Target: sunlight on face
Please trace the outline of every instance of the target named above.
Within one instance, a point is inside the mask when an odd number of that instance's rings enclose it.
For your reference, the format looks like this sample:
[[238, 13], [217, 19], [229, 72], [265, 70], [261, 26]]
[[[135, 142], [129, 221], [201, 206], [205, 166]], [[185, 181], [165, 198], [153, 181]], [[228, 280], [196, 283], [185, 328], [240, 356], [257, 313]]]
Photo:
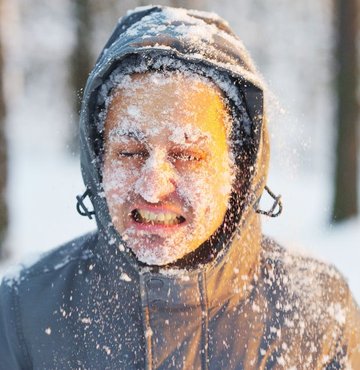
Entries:
[[103, 184], [110, 213], [114, 226], [140, 261], [154, 265], [162, 265], [173, 262], [196, 249], [212, 235], [221, 224], [227, 209], [233, 177], [232, 164], [227, 138], [227, 126], [229, 118], [220, 90], [208, 80], [192, 75], [153, 72], [144, 74], [135, 74], [130, 77], [128, 83], [121, 86], [112, 93], [105, 122], [105, 153], [103, 173]]

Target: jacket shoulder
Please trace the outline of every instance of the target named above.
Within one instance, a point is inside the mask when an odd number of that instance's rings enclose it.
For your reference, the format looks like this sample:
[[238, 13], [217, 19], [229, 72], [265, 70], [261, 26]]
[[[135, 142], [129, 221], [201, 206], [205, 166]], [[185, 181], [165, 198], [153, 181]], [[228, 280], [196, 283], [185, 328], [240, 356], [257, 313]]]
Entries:
[[329, 305], [335, 302], [342, 303], [346, 302], [350, 293], [346, 280], [336, 267], [312, 257], [293, 250], [289, 250], [281, 246], [273, 240], [269, 238], [263, 238], [263, 246], [262, 263], [266, 274], [277, 281], [281, 283], [284, 293], [289, 296], [300, 300], [308, 309], [314, 304], [318, 307], [322, 303], [329, 309]]
[[[58, 304], [58, 299], [61, 295], [63, 285], [55, 288], [54, 283], [59, 281], [61, 276], [71, 279], [74, 268], [70, 265], [79, 266], [79, 261], [86, 263], [93, 255], [91, 251], [93, 246], [97, 239], [97, 233], [90, 233], [71, 241], [51, 251], [44, 254], [35, 262], [25, 265], [20, 265], [5, 275], [0, 286], [0, 370], [32, 368], [31, 344], [34, 337], [33, 328], [42, 328], [42, 321], [51, 316], [54, 305]], [[43, 304], [43, 299], [46, 299], [46, 305]], [[68, 267], [68, 272], [63, 271]]]
[[[297, 342], [298, 352], [304, 354], [308, 353], [307, 345], [313, 343], [313, 347], [323, 354], [324, 368], [348, 368], [345, 366], [351, 366], [358, 369], [360, 365], [360, 311], [352, 296], [347, 283], [343, 276], [334, 266], [305, 255], [285, 249], [269, 238], [263, 238], [262, 266], [264, 286], [266, 285], [270, 304], [274, 307], [278, 317], [282, 317], [284, 321], [284, 331], [288, 332], [288, 337]], [[300, 344], [305, 340], [305, 345]]]
[[81, 260], [87, 260], [94, 258], [93, 247], [97, 240], [98, 235], [97, 232], [92, 232], [81, 236], [66, 243], [48, 252], [41, 254], [37, 260], [29, 263], [20, 264], [10, 269], [3, 278], [2, 284], [10, 286], [18, 286], [24, 281], [32, 278], [33, 277], [47, 274], [61, 270], [72, 263]]

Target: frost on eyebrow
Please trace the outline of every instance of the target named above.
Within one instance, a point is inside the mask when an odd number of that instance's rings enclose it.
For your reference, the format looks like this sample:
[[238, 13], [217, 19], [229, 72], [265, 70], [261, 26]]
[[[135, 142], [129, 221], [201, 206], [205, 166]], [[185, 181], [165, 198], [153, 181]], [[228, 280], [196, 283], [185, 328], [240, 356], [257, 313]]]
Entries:
[[139, 141], [143, 141], [146, 139], [147, 135], [135, 126], [134, 123], [127, 119], [124, 119], [111, 129], [110, 130], [108, 136], [108, 140], [112, 143], [120, 143], [124, 142], [124, 143], [128, 142], [129, 138], [133, 138]]
[[[186, 124], [168, 123], [168, 127], [170, 134], [168, 137], [168, 142], [172, 144], [179, 145], [186, 147], [196, 145], [202, 145], [209, 144], [212, 140], [210, 133], [205, 132], [190, 124]], [[128, 144], [130, 139], [134, 139], [140, 142], [145, 142], [150, 136], [156, 135], [160, 132], [160, 128], [152, 127], [144, 132], [136, 128], [135, 126], [130, 128], [124, 126], [120, 123], [109, 131], [108, 140], [111, 143]]]
[[171, 129], [171, 134], [168, 139], [172, 143], [186, 146], [190, 144], [199, 144], [211, 141], [211, 137], [209, 133], [205, 132], [194, 126], [190, 124], [183, 125], [174, 123]]
[[[208, 133], [191, 124], [178, 123], [165, 120], [162, 122], [158, 122], [156, 124], [149, 124], [148, 127], [142, 128], [137, 127], [137, 125], [149, 120], [147, 116], [146, 120], [144, 117], [137, 116], [135, 120], [124, 118], [112, 128], [110, 130], [108, 136], [109, 141], [113, 143], [123, 142], [126, 143], [130, 137], [144, 142], [147, 138], [160, 134], [161, 129], [165, 128], [169, 130], [170, 134], [167, 140], [175, 144], [187, 146], [193, 144], [200, 144], [210, 142], [212, 136]], [[131, 105], [135, 111], [136, 107]]]

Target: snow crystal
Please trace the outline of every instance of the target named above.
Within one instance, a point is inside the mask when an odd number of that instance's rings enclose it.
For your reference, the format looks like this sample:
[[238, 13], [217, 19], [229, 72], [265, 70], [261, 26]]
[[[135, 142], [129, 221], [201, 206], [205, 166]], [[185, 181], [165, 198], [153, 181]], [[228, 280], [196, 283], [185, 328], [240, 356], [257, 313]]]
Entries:
[[111, 353], [111, 349], [107, 346], [105, 346], [104, 344], [103, 349], [106, 353], [108, 355], [112, 354]]
[[277, 329], [278, 330], [276, 327], [272, 326], [270, 328], [270, 332], [273, 333], [277, 333]]
[[88, 317], [82, 317], [84, 318], [80, 318], [80, 322], [84, 324], [90, 325], [92, 323], [92, 319]]
[[188, 271], [184, 269], [182, 270], [167, 268], [168, 269], [160, 269], [159, 272], [161, 275], [169, 277], [176, 278], [183, 282], [190, 281], [189, 271], [188, 273]]
[[113, 237], [109, 240], [108, 244], [109, 242], [109, 245], [114, 245], [116, 243], [116, 239]]
[[328, 306], [327, 311], [340, 325], [343, 325], [345, 323], [346, 319], [346, 312], [344, 308], [339, 304], [341, 303], [333, 303]]
[[133, 117], [135, 118], [140, 116], [140, 112], [141, 112], [138, 107], [134, 105], [135, 106], [129, 106], [127, 110], [129, 116]]
[[295, 325], [294, 321], [291, 320], [287, 318], [285, 318], [284, 323], [284, 325], [290, 328], [293, 328]]
[[64, 317], [68, 316], [67, 315], [67, 313], [61, 306], [60, 311], [61, 315]]
[[280, 365], [285, 366], [286, 363], [284, 358], [283, 356], [279, 356], [278, 358], [277, 356], [277, 361]]
[[120, 279], [127, 282], [131, 282], [132, 281], [128, 274], [127, 274], [123, 272], [122, 272], [120, 276]]
[[150, 327], [146, 329], [145, 334], [145, 338], [148, 338], [152, 336], [153, 334], [153, 332], [151, 328]]
[[327, 363], [330, 359], [331, 358], [327, 355], [323, 355], [322, 357], [322, 361], [323, 363]]
[[72, 257], [70, 255], [66, 255], [68, 256], [65, 256], [63, 260], [54, 266], [55, 271], [56, 270], [60, 269], [66, 265], [71, 261]]

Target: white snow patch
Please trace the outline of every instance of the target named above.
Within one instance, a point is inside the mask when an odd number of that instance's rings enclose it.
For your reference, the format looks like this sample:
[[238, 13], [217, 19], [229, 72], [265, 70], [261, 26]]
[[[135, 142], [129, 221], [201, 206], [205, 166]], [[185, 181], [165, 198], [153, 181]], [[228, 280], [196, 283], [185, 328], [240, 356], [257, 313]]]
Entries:
[[103, 348], [103, 349], [107, 355], [110, 355], [111, 354], [111, 350], [108, 346], [104, 345]]
[[327, 312], [340, 324], [338, 325], [342, 325], [345, 323], [346, 319], [346, 312], [344, 308], [342, 307], [340, 303], [331, 303], [327, 309]]
[[129, 276], [129, 275], [123, 272], [120, 274], [120, 279], [127, 282], [131, 282], [132, 280]]
[[148, 338], [152, 336], [153, 334], [153, 332], [151, 328], [150, 327], [146, 329], [145, 334], [145, 338]]
[[92, 319], [88, 317], [82, 317], [81, 319], [80, 317], [80, 322], [84, 324], [89, 325], [92, 323]]

